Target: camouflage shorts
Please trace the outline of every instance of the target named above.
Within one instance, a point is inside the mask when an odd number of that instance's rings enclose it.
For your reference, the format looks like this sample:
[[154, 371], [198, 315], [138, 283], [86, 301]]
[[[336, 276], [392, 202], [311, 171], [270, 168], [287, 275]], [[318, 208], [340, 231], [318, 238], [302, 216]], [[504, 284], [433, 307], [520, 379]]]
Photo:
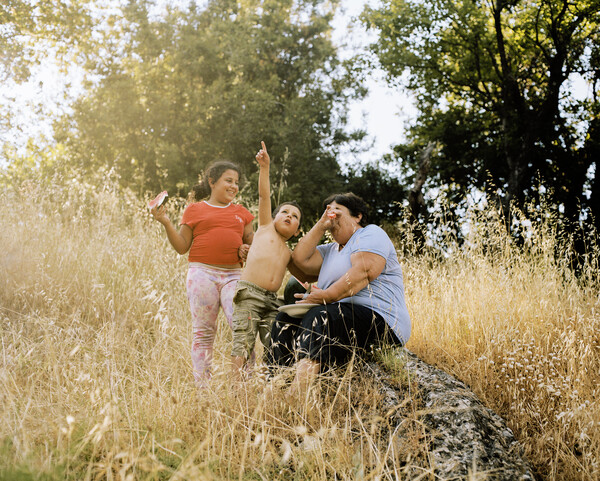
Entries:
[[278, 312], [278, 307], [283, 306], [283, 301], [279, 299], [275, 293], [262, 288], [248, 281], [240, 280], [237, 284], [236, 291], [233, 300], [234, 305], [233, 320], [233, 341], [232, 356], [239, 356], [248, 358], [253, 351], [258, 332], [262, 343], [268, 349], [270, 345], [270, 337], [272, 324]]

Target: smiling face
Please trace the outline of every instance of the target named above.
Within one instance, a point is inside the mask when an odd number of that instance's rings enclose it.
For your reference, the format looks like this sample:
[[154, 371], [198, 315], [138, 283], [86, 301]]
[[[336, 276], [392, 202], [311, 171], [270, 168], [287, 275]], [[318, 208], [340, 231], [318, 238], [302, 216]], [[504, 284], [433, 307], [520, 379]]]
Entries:
[[301, 218], [301, 213], [297, 206], [289, 204], [283, 204], [278, 209], [273, 220], [274, 226], [278, 233], [287, 240], [299, 233], [299, 226]]
[[239, 176], [238, 172], [232, 169], [228, 169], [220, 176], [218, 180], [210, 179], [209, 182], [211, 189], [211, 194], [209, 200], [211, 204], [224, 206], [227, 205], [233, 201], [239, 190]]

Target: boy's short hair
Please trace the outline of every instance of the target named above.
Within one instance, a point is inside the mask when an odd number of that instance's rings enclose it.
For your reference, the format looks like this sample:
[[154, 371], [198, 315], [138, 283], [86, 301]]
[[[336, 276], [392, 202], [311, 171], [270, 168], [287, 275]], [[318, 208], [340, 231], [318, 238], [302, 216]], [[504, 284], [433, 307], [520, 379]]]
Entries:
[[272, 218], [276, 218], [275, 217], [282, 207], [286, 205], [290, 205], [295, 207], [299, 210], [300, 214], [299, 224], [300, 223], [301, 223], [303, 215], [303, 214], [302, 210], [300, 206], [296, 201], [292, 200], [292, 201], [283, 202], [276, 207], [272, 214]]

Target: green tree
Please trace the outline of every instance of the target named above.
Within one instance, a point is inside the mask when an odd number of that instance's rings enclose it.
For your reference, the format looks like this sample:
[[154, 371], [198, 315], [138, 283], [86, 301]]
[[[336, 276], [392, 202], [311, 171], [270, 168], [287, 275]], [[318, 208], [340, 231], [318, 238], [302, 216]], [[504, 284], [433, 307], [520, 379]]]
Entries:
[[363, 198], [369, 206], [370, 210], [369, 222], [380, 225], [387, 223], [393, 224], [403, 217], [405, 209], [403, 203], [407, 197], [406, 189], [401, 183], [399, 179], [386, 171], [385, 166], [375, 165], [366, 165], [361, 167], [352, 167], [345, 176], [346, 184], [344, 190], [353, 192]]
[[[540, 188], [552, 193], [553, 208], [567, 220], [579, 221], [582, 206], [585, 214], [593, 210], [599, 218], [597, 168], [598, 128], [595, 120], [599, 111], [600, 49], [600, 2], [593, 0], [570, 1], [566, 0], [498, 0], [487, 2], [468, 0], [436, 0], [425, 2], [414, 0], [384, 0], [381, 8], [365, 10], [362, 17], [365, 24], [378, 32], [378, 39], [371, 47], [392, 82], [401, 83], [415, 95], [421, 113], [410, 131], [410, 142], [395, 149], [392, 160], [402, 160], [404, 172], [409, 176], [418, 170], [418, 153], [431, 141], [436, 141], [441, 148], [432, 159], [428, 185], [443, 189], [452, 201], [459, 203], [475, 188], [492, 193], [507, 212], [511, 202], [520, 207], [537, 198]], [[585, 100], [575, 100], [571, 81], [578, 74], [594, 87], [594, 94]]]
[[[15, 132], [20, 131], [18, 104], [14, 90], [15, 86], [30, 79], [31, 73], [41, 62], [50, 58], [64, 68], [72, 58], [86, 46], [91, 30], [91, 21], [90, 12], [92, 0], [74, 0], [70, 1], [56, 0], [37, 1], [33, 0], [3, 0], [0, 4], [0, 136], [2, 147], [1, 157], [8, 158], [10, 148]], [[40, 109], [40, 103], [33, 103], [32, 109]]]
[[72, 51], [72, 46], [88, 37], [91, 23], [89, 12], [91, 0], [76, 0], [72, 1], [54, 0], [37, 1], [33, 0], [5, 0], [0, 5], [0, 52], [2, 52], [2, 61], [0, 65], [0, 80], [12, 79], [18, 81], [28, 79], [31, 65], [37, 62], [42, 55], [47, 55], [47, 51], [43, 48], [54, 47], [58, 56]]
[[240, 164], [250, 180], [245, 194], [255, 196], [255, 154], [264, 139], [274, 160], [273, 179], [285, 186], [283, 199], [296, 198], [310, 216], [319, 212], [321, 199], [331, 191], [339, 189], [342, 179], [336, 159], [339, 146], [351, 138], [345, 131], [345, 106], [349, 97], [357, 94], [356, 83], [340, 62], [330, 37], [334, 4], [312, 0], [211, 0], [202, 10], [193, 4], [185, 9], [172, 8], [159, 15], [149, 13], [148, 2], [132, 1], [114, 18], [107, 21], [112, 27], [104, 32], [92, 68], [98, 76], [74, 107], [74, 112], [57, 126], [57, 138], [66, 144], [74, 161], [90, 169], [103, 165], [113, 166], [123, 182], [141, 192], [167, 188], [171, 193], [185, 194], [196, 181], [200, 172], [213, 160], [227, 158]]

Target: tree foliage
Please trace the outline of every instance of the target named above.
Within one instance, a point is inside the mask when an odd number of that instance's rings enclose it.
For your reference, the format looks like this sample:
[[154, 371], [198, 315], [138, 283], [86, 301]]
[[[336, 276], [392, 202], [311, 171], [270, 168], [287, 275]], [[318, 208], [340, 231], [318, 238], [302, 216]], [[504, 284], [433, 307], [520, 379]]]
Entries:
[[[90, 33], [92, 0], [47, 0], [43, 1], [29, 0], [3, 0], [0, 4], [0, 141], [2, 145], [0, 155], [0, 163], [10, 156], [13, 143], [18, 142], [17, 136], [23, 139], [27, 136], [23, 131], [27, 126], [21, 108], [26, 100], [32, 112], [42, 110], [42, 102], [38, 99], [24, 99], [19, 96], [17, 87], [31, 78], [33, 72], [40, 68], [40, 64], [52, 58], [63, 71], [71, 59], [86, 47]], [[40, 87], [44, 79], [40, 77], [39, 83]]]
[[76, 43], [86, 39], [91, 22], [89, 9], [91, 0], [75, 0], [71, 1], [55, 0], [36, 1], [32, 0], [6, 0], [0, 3], [0, 52], [2, 52], [2, 61], [0, 65], [0, 80], [12, 79], [18, 81], [26, 80], [30, 73], [31, 64], [39, 60], [39, 56], [47, 53], [42, 47], [56, 46], [58, 53], [65, 52]]
[[[402, 159], [405, 173], [409, 176], [418, 169], [418, 153], [429, 141], [437, 141], [441, 148], [432, 161], [429, 185], [445, 190], [448, 198], [460, 203], [475, 188], [492, 193], [507, 211], [511, 203], [521, 206], [537, 198], [541, 189], [552, 194], [554, 209], [572, 222], [593, 211], [600, 219], [598, 175], [598, 130], [600, 63], [600, 3], [596, 0], [546, 0], [539, 2], [531, 0], [436, 0], [425, 2], [414, 0], [384, 0], [381, 8], [365, 10], [362, 19], [380, 35], [372, 48], [391, 81], [401, 83], [415, 95], [420, 114], [411, 131], [411, 142], [396, 147], [392, 160]], [[574, 97], [572, 79], [577, 77], [585, 79], [594, 91], [584, 99]]]
[[367, 165], [360, 167], [352, 167], [345, 176], [346, 182], [345, 190], [353, 192], [363, 198], [368, 204], [370, 211], [369, 222], [380, 225], [388, 222], [393, 223], [397, 222], [404, 214], [403, 202], [407, 196], [406, 190], [398, 178], [389, 173], [384, 166], [378, 165]]
[[356, 83], [343, 69], [330, 38], [333, 7], [318, 0], [210, 0], [205, 7], [170, 8], [159, 15], [150, 13], [147, 2], [135, 0], [106, 23], [110, 27], [99, 33], [97, 55], [90, 64], [97, 77], [74, 107], [74, 113], [57, 126], [57, 138], [66, 144], [74, 161], [89, 169], [111, 165], [126, 184], [141, 192], [168, 189], [171, 193], [185, 194], [206, 166], [214, 160], [226, 158], [240, 164], [250, 181], [245, 194], [255, 196], [255, 154], [264, 139], [274, 160], [272, 182], [285, 186], [283, 200], [296, 198], [310, 215], [317, 213], [324, 195], [340, 188], [341, 178], [336, 158], [339, 145], [350, 138], [345, 131], [345, 103], [355, 92]]

